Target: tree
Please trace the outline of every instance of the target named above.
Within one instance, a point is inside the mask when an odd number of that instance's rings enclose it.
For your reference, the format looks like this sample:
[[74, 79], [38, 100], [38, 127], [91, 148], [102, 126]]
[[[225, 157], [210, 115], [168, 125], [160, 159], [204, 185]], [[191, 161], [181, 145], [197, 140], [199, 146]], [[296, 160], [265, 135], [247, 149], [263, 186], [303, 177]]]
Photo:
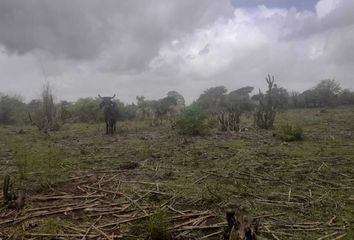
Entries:
[[173, 107], [172, 105], [171, 114], [175, 116], [181, 113], [182, 111], [185, 107], [185, 100], [183, 96], [179, 93], [176, 91], [171, 91], [167, 93], [167, 97], [171, 97], [171, 98], [175, 99], [176, 103]]
[[326, 79], [328, 80], [323, 80], [315, 86], [314, 91], [318, 98], [318, 102], [320, 103], [320, 106], [328, 106], [335, 105], [336, 103], [337, 97], [341, 90], [340, 84], [334, 80]]
[[140, 118], [144, 120], [147, 118], [152, 118], [152, 102], [150, 101], [145, 100], [145, 97], [143, 96], [138, 96], [136, 97], [137, 101], [137, 114]]
[[118, 108], [119, 112], [119, 116], [122, 116], [122, 119], [125, 120], [132, 120], [136, 117], [138, 109], [137, 104], [136, 106], [133, 102], [132, 104], [125, 105], [124, 104], [123, 109], [119, 109], [119, 105]]
[[227, 94], [227, 89], [222, 86], [210, 88], [205, 91], [200, 96], [195, 103], [205, 111], [209, 113], [217, 119], [222, 131], [226, 131], [228, 130], [235, 131], [239, 130], [240, 126], [240, 117], [244, 112], [252, 109], [253, 105], [251, 100], [249, 94], [254, 88], [247, 86], [231, 92]]
[[231, 92], [225, 96], [222, 106], [222, 110], [218, 114], [218, 120], [221, 125], [222, 130], [226, 131], [227, 130], [236, 131], [240, 131], [240, 119], [242, 114], [247, 111], [251, 111], [253, 109], [254, 105], [250, 98], [249, 94], [253, 91], [254, 87], [244, 87], [237, 90]]
[[196, 103], [199, 106], [204, 110], [212, 114], [215, 114], [219, 112], [219, 111], [223, 106], [225, 98], [225, 93], [226, 95], [227, 89], [223, 86], [219, 86], [217, 87], [209, 88], [202, 93], [197, 100]]
[[70, 106], [69, 107], [69, 111], [71, 114], [72, 118], [74, 122], [97, 122], [103, 120], [103, 117], [100, 108], [99, 109], [100, 100], [96, 98], [97, 99], [91, 98], [80, 98], [74, 103]]
[[24, 104], [19, 96], [15, 96], [3, 95], [0, 94], [0, 124], [13, 124], [17, 123], [23, 119], [24, 117], [25, 108], [25, 104]]
[[54, 102], [54, 98], [51, 85], [49, 83], [45, 83], [43, 86], [42, 92], [40, 100], [36, 100], [32, 102], [33, 106], [33, 112], [29, 111], [31, 108], [28, 109], [28, 115], [29, 119], [33, 125], [37, 126], [40, 131], [46, 133], [49, 131], [59, 130], [60, 126], [60, 115], [57, 106]]
[[147, 118], [150, 119], [152, 124], [162, 124], [162, 120], [166, 117], [175, 115], [178, 102], [181, 104], [185, 102], [183, 96], [176, 92], [169, 92], [167, 96], [161, 99], [155, 100], [145, 100], [145, 97], [141, 96], [136, 96], [137, 102], [137, 115], [140, 115], [140, 118], [145, 119]]
[[289, 94], [287, 90], [285, 88], [279, 87], [275, 84], [274, 85], [273, 89], [272, 87], [272, 92], [273, 102], [274, 106], [278, 109], [286, 109], [288, 106]]
[[291, 108], [298, 108], [303, 106], [303, 102], [300, 97], [300, 94], [298, 92], [292, 91], [294, 92], [290, 92], [288, 99], [288, 106]]
[[153, 112], [153, 122], [161, 125], [164, 117], [173, 115], [173, 110], [174, 108], [177, 104], [177, 102], [175, 98], [167, 96], [167, 97], [158, 100], [154, 100], [150, 102], [150, 105]]
[[351, 105], [349, 104], [353, 105], [354, 103], [354, 92], [353, 92], [348, 89], [345, 89], [339, 93], [338, 96], [338, 103], [342, 105]]
[[72, 119], [72, 112], [71, 114], [70, 109], [72, 105], [72, 103], [67, 101], [62, 101], [58, 104], [57, 108], [58, 107], [60, 121], [63, 123], [67, 122], [67, 121]]
[[305, 107], [320, 107], [321, 105], [320, 99], [319, 92], [314, 89], [310, 89], [305, 91], [298, 97], [303, 101]]
[[176, 105], [178, 105], [184, 107], [185, 105], [185, 100], [183, 96], [179, 93], [176, 91], [170, 91], [167, 93], [167, 97], [170, 97], [175, 99], [176, 101]]

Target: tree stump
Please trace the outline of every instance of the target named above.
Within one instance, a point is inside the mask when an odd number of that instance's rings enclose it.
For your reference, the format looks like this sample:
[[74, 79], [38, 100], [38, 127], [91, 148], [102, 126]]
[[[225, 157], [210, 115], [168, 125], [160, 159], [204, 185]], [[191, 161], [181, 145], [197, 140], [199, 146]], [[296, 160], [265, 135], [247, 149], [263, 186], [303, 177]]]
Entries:
[[16, 192], [15, 191], [13, 187], [13, 182], [11, 182], [9, 174], [4, 177], [3, 187], [3, 191], [4, 205], [9, 208], [19, 210], [23, 208], [25, 203], [25, 196], [23, 192], [22, 191]]
[[258, 222], [256, 219], [252, 219], [244, 209], [239, 208], [235, 210], [230, 209], [226, 211], [226, 217], [228, 224], [224, 231], [224, 240], [257, 240]]

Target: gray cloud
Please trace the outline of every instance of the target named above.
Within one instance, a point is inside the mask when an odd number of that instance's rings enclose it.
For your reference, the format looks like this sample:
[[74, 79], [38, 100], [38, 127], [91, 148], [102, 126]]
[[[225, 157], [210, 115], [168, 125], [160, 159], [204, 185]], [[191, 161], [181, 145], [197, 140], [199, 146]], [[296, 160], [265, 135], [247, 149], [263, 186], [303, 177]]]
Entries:
[[22, 55], [35, 50], [41, 50], [52, 54], [54, 58], [64, 58], [76, 60], [92, 60], [104, 54], [112, 61], [103, 68], [109, 70], [142, 69], [146, 64], [158, 51], [160, 44], [164, 41], [184, 34], [196, 28], [214, 21], [217, 17], [232, 13], [232, 8], [224, 1], [179, 1], [175, 0], [170, 2], [148, 0], [126, 1], [105, 0], [101, 1], [91, 0], [78, 0], [74, 1], [68, 0], [52, 1], [42, 0], [1, 0], [0, 5], [0, 41], [10, 53]]
[[[279, 84], [290, 89], [303, 90], [314, 85], [323, 78], [335, 78], [342, 83], [344, 87], [354, 87], [352, 65], [354, 61], [353, 53], [354, 31], [353, 17], [349, 10], [353, 8], [353, 1], [339, 0], [321, 0], [314, 10], [301, 10], [281, 8], [254, 7], [245, 9], [232, 6], [228, 0], [170, 0], [135, 0], [127, 1], [105, 0], [25, 0], [0, 0], [0, 91], [19, 93], [25, 96], [27, 100], [38, 96], [45, 78], [53, 84], [59, 99], [75, 100], [80, 97], [118, 94], [118, 97], [127, 102], [134, 101], [136, 95], [144, 95], [148, 98], [160, 98], [172, 89], [182, 93], [190, 103], [206, 88], [218, 85], [224, 85], [231, 90], [248, 85], [259, 87], [264, 86], [264, 76], [269, 73], [274, 74]], [[333, 7], [331, 2], [340, 4]]]

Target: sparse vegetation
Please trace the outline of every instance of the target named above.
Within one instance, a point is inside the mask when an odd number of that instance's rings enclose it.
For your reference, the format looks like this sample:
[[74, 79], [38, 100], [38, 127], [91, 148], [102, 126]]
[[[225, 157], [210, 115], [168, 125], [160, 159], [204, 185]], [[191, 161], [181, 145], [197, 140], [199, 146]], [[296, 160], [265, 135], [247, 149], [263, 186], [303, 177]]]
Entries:
[[[39, 225], [36, 230], [39, 232], [42, 232], [53, 235], [57, 235], [63, 233], [65, 229], [64, 225], [64, 221], [61, 220], [56, 218], [51, 218], [53, 219], [45, 219], [39, 222]], [[43, 236], [42, 235], [41, 239], [53, 239], [52, 237], [48, 236], [49, 237]]]
[[[62, 129], [47, 136], [38, 133], [35, 128], [25, 128], [25, 134], [20, 135], [14, 131], [14, 127], [0, 128], [0, 158], [7, 173], [29, 193], [23, 213], [16, 218], [28, 217], [28, 222], [0, 225], [2, 232], [10, 234], [13, 229], [20, 233], [23, 223], [27, 230], [21, 234], [27, 238], [43, 234], [49, 239], [61, 236], [82, 238], [83, 234], [74, 231], [66, 226], [73, 226], [85, 231], [104, 213], [95, 226], [107, 234], [113, 234], [115, 227], [101, 227], [119, 221], [128, 221], [120, 224], [119, 232], [114, 234], [123, 234], [126, 239], [136, 239], [155, 236], [165, 236], [165, 230], [176, 227], [172, 234], [181, 234], [184, 226], [194, 230], [187, 231], [187, 238], [194, 239], [213, 233], [215, 229], [207, 230], [197, 228], [225, 222], [223, 207], [236, 204], [247, 208], [251, 216], [272, 215], [274, 220], [260, 217], [260, 236], [271, 239], [271, 234], [263, 229], [265, 224], [282, 239], [316, 239], [325, 235], [322, 231], [337, 232], [336, 237], [345, 234], [350, 237], [351, 202], [353, 191], [350, 182], [354, 167], [350, 160], [353, 155], [353, 108], [328, 108], [326, 114], [319, 114], [319, 109], [288, 110], [277, 115], [273, 126], [281, 132], [282, 126], [289, 122], [291, 137], [298, 133], [295, 129], [300, 116], [305, 142], [294, 141], [289, 144], [282, 144], [267, 131], [252, 129], [248, 131], [233, 134], [212, 131], [208, 136], [194, 138], [186, 136], [182, 139], [166, 125], [151, 127], [148, 122], [124, 122], [119, 125], [125, 130], [114, 136], [104, 137], [102, 124], [67, 124]], [[13, 220], [18, 211], [2, 210], [5, 217], [2, 221]], [[128, 230], [139, 223], [131, 219], [137, 219], [147, 230], [132, 232]], [[150, 214], [162, 209], [164, 216], [146, 217], [144, 211]], [[302, 228], [302, 223], [314, 223], [312, 232]], [[99, 236], [97, 230], [91, 229], [87, 236]], [[196, 214], [194, 218], [183, 218], [182, 211], [185, 215]], [[59, 224], [44, 224], [53, 220], [60, 220]], [[331, 225], [326, 224], [335, 216], [336, 221]], [[26, 210], [39, 208], [32, 213]], [[124, 213], [118, 210], [127, 207]], [[32, 218], [39, 213], [42, 217]]]
[[18, 177], [22, 182], [26, 182], [30, 181], [34, 184], [38, 184], [43, 186], [47, 186], [49, 184], [53, 184], [59, 181], [64, 179], [67, 175], [66, 169], [76, 162], [71, 159], [61, 148], [53, 143], [44, 143], [38, 144], [24, 143], [21, 141], [12, 143], [13, 150], [15, 151], [15, 155], [14, 166], [16, 166]]
[[54, 96], [52, 92], [53, 90], [50, 83], [44, 84], [41, 96], [41, 100], [33, 102], [35, 106], [32, 112], [28, 111], [28, 117], [31, 123], [38, 128], [39, 131], [47, 134], [50, 131], [55, 131], [59, 130], [61, 124], [60, 119], [60, 114], [57, 107], [54, 102]]
[[280, 126], [280, 128], [275, 134], [276, 137], [281, 140], [288, 142], [296, 141], [300, 141], [304, 140], [304, 136], [303, 129], [300, 125], [293, 125], [288, 124]]
[[[0, 127], [0, 170], [2, 174], [9, 174], [15, 183], [15, 188], [7, 188], [3, 191], [12, 204], [1, 210], [0, 237], [5, 238], [16, 232], [16, 239], [39, 238], [55, 239], [60, 238], [94, 238], [118, 235], [126, 239], [169, 239], [182, 236], [188, 239], [196, 239], [211, 234], [220, 240], [222, 230], [225, 226], [224, 207], [240, 205], [248, 209], [251, 216], [259, 216], [261, 237], [272, 238], [271, 232], [281, 239], [317, 239], [324, 236], [324, 231], [334, 233], [335, 237], [350, 236], [353, 189], [350, 185], [354, 167], [350, 160], [353, 156], [353, 108], [349, 106], [336, 108], [329, 107], [316, 109], [285, 109], [296, 101], [285, 101], [287, 94], [285, 90], [273, 85], [270, 92], [277, 114], [271, 115], [275, 138], [270, 131], [252, 127], [252, 110], [259, 97], [267, 103], [267, 95], [250, 97], [251, 87], [242, 88], [228, 93], [224, 87], [214, 89], [190, 106], [185, 108], [181, 96], [175, 93], [169, 93], [160, 104], [159, 124], [150, 125], [156, 115], [155, 100], [150, 101], [140, 98], [137, 105], [126, 105], [117, 100], [117, 107], [121, 109], [117, 134], [108, 137], [104, 135], [104, 124], [96, 123], [102, 118], [94, 99], [81, 100], [75, 103], [63, 102], [55, 104], [62, 114], [54, 117], [65, 123], [58, 131], [44, 135], [38, 132], [35, 127], [23, 125], [8, 125]], [[23, 212], [17, 203], [20, 198], [15, 198], [18, 189], [25, 189], [28, 197]], [[25, 108], [44, 110], [40, 100], [25, 104]], [[161, 119], [176, 119], [173, 131], [169, 122]], [[223, 113], [224, 121], [217, 120]], [[246, 228], [257, 229], [245, 223]], [[291, 94], [292, 98], [297, 99], [297, 94]], [[240, 124], [247, 126], [244, 130]]]
[[159, 210], [152, 214], [152, 216], [143, 224], [142, 229], [144, 229], [145, 236], [147, 236], [147, 239], [152, 240], [171, 240], [172, 238], [171, 225], [168, 220], [166, 213], [163, 211]]

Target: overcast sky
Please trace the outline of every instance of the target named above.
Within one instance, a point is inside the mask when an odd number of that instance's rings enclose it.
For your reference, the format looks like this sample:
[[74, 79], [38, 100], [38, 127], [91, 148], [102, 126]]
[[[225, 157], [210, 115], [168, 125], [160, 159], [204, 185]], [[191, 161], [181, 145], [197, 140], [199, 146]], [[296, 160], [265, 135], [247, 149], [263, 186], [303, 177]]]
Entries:
[[106, 0], [0, 0], [0, 92], [21, 95], [27, 100], [38, 97], [43, 83], [48, 80], [55, 89], [58, 99], [75, 100], [80, 97], [117, 94], [118, 98], [126, 102], [133, 102], [137, 95], [145, 95], [148, 99], [164, 97], [169, 90], [177, 90], [190, 102], [199, 96], [206, 88], [223, 85], [232, 90], [249, 85], [258, 88], [265, 88], [265, 76], [269, 73], [274, 75], [278, 84], [290, 90], [302, 91], [311, 87], [323, 79], [334, 78], [346, 88], [354, 89], [354, 0], [167, 0], [132, 0], [126, 1]]

